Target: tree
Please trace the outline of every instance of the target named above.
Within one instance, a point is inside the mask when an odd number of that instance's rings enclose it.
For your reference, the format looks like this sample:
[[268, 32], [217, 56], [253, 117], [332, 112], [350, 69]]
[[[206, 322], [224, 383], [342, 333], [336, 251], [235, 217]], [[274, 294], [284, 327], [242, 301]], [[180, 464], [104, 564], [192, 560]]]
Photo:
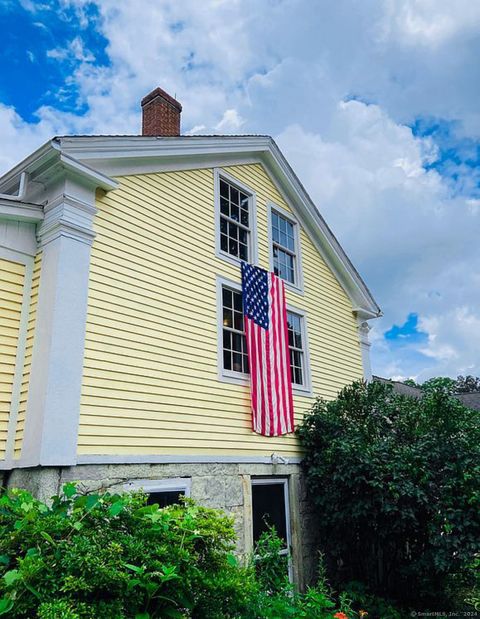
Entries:
[[327, 402], [319, 398], [297, 431], [305, 453], [304, 463], [308, 489], [317, 514], [317, 525], [333, 582], [337, 585], [354, 580], [362, 582], [375, 594], [389, 597], [417, 609], [428, 607], [443, 610], [454, 607], [456, 592], [468, 584], [471, 573], [469, 569], [480, 549], [480, 412], [467, 409], [444, 388], [426, 390], [422, 400], [398, 395], [389, 384], [356, 382], [341, 391], [336, 400]]
[[457, 389], [457, 381], [449, 377], [434, 377], [422, 383], [421, 387], [424, 392], [443, 391], [449, 394], [455, 393]]
[[470, 375], [465, 376], [459, 375], [456, 382], [456, 393], [476, 393], [480, 392], [480, 377], [474, 377]]

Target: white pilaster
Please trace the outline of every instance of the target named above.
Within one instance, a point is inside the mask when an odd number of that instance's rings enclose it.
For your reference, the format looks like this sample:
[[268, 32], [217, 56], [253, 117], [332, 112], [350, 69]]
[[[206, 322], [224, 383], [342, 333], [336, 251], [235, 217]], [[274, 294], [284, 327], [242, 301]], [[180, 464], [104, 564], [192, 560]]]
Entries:
[[43, 253], [29, 391], [27, 405], [26, 424], [21, 456], [21, 466], [64, 466], [76, 464], [76, 458], [84, 350], [85, 329], [87, 310], [90, 251], [94, 236], [93, 227], [95, 196], [94, 188], [83, 187], [66, 180], [62, 187], [62, 191], [49, 201], [44, 210], [45, 217], [38, 231], [39, 247]]
[[358, 328], [360, 345], [362, 358], [362, 362], [364, 373], [364, 378], [367, 382], [372, 380], [372, 373], [370, 359], [370, 344], [368, 335], [371, 328], [366, 321], [364, 321], [360, 318], [358, 318]]

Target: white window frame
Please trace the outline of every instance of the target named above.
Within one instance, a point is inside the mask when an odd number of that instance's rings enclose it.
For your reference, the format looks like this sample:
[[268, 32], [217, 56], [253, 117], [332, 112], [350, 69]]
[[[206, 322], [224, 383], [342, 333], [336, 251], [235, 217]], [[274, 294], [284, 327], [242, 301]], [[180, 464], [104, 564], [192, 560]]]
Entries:
[[242, 372], [238, 372], [231, 370], [225, 370], [223, 366], [223, 297], [222, 293], [223, 287], [228, 287], [238, 292], [242, 292], [241, 284], [222, 276], [217, 276], [217, 355], [218, 377], [219, 381], [230, 383], [249, 386], [250, 382], [250, 375]]
[[[222, 291], [224, 286], [228, 287], [238, 292], [242, 291], [241, 284], [222, 276], [217, 276], [217, 363], [218, 377], [219, 381], [234, 384], [246, 386], [250, 386], [250, 374], [223, 369], [223, 312]], [[304, 347], [304, 385], [297, 385], [292, 382], [292, 390], [294, 395], [308, 396], [312, 396], [309, 349], [307, 317], [307, 312], [287, 303], [287, 311], [296, 314], [301, 318], [302, 332], [302, 339]]]
[[214, 200], [215, 222], [215, 253], [216, 257], [237, 266], [241, 264], [241, 259], [221, 250], [220, 237], [220, 219], [221, 215], [220, 206], [220, 179], [221, 179], [234, 186], [249, 196], [249, 223], [250, 231], [248, 234], [248, 263], [258, 265], [257, 217], [256, 210], [256, 196], [254, 191], [249, 187], [221, 168], [214, 168]]
[[300, 239], [300, 224], [294, 215], [271, 201], [267, 203], [268, 235], [269, 253], [270, 270], [274, 272], [273, 245], [272, 211], [276, 212], [277, 214], [286, 219], [293, 225], [295, 249], [294, 256], [294, 261], [295, 283], [283, 280], [287, 289], [302, 295], [304, 294], [304, 286], [302, 266], [301, 246]]
[[301, 332], [303, 347], [303, 358], [304, 364], [303, 373], [304, 385], [298, 385], [292, 382], [292, 389], [294, 394], [306, 396], [313, 396], [311, 378], [308, 333], [308, 319], [307, 312], [287, 303], [287, 311], [300, 317], [301, 319]]
[[[287, 548], [283, 549], [278, 553], [282, 556], [289, 555], [288, 568], [288, 573], [290, 582], [293, 582], [293, 578], [292, 559], [293, 555], [292, 544], [291, 521], [290, 512], [289, 487], [289, 478], [269, 477], [264, 478], [251, 478], [251, 485], [284, 485], [284, 491], [285, 513], [286, 520]], [[252, 523], [253, 521], [253, 496], [251, 497], [252, 511]], [[253, 539], [253, 527], [252, 529], [252, 547], [255, 548], [255, 543]]]
[[123, 485], [124, 490], [129, 492], [141, 490], [147, 494], [158, 492], [183, 492], [185, 497], [190, 497], [191, 489], [191, 478], [168, 478], [164, 479], [158, 479], [154, 480], [150, 479], [143, 479], [133, 480]]

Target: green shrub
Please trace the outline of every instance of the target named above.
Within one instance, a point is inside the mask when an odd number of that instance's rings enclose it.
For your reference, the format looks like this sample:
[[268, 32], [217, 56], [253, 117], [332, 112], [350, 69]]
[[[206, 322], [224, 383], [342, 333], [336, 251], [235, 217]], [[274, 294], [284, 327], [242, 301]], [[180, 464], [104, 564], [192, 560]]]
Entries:
[[161, 509], [154, 505], [147, 507], [143, 496], [102, 494], [78, 495], [74, 485], [68, 484], [62, 496], [54, 498], [52, 506], [48, 506], [34, 499], [29, 493], [19, 490], [11, 491], [0, 498], [0, 595], [0, 612], [10, 617], [88, 619], [92, 618], [110, 619], [156, 617], [240, 617], [249, 604], [252, 592], [256, 594], [255, 581], [251, 571], [238, 567], [232, 553], [234, 542], [232, 521], [222, 513], [189, 503]]
[[152, 618], [233, 619], [332, 619], [335, 607], [330, 591], [323, 580], [304, 595], [296, 593], [288, 580], [287, 558], [277, 555], [283, 544], [272, 529], [263, 536], [249, 565], [241, 567], [233, 554], [234, 538], [232, 520], [220, 512], [200, 507], [188, 500], [183, 504], [160, 509], [155, 505], [145, 506], [145, 496], [124, 494], [78, 494], [74, 484], [66, 484], [60, 497], [54, 497], [51, 506], [42, 503], [23, 490], [12, 490], [0, 496], [0, 615], [13, 618], [64, 619], [144, 619]]
[[305, 454], [305, 467], [310, 495], [318, 514], [317, 523], [332, 582], [337, 586], [352, 580], [363, 582], [376, 596], [389, 597], [415, 609], [436, 608], [447, 610], [456, 604], [455, 582], [469, 582], [472, 562], [479, 551], [480, 529], [480, 412], [467, 409], [444, 389], [430, 390], [419, 400], [395, 394], [388, 384], [356, 382], [342, 391], [336, 400], [328, 402], [318, 399], [298, 432]]

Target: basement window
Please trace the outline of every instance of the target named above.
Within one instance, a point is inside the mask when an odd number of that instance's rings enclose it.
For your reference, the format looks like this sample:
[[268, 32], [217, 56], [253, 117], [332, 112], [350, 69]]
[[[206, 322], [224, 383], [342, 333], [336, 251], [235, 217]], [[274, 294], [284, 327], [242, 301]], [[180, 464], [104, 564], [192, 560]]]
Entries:
[[191, 478], [170, 478], [172, 479], [152, 480], [134, 480], [125, 485], [124, 489], [131, 492], [137, 490], [141, 490], [148, 495], [147, 501], [147, 505], [158, 504], [160, 508], [167, 507], [167, 506], [180, 503], [182, 497], [190, 497]]

